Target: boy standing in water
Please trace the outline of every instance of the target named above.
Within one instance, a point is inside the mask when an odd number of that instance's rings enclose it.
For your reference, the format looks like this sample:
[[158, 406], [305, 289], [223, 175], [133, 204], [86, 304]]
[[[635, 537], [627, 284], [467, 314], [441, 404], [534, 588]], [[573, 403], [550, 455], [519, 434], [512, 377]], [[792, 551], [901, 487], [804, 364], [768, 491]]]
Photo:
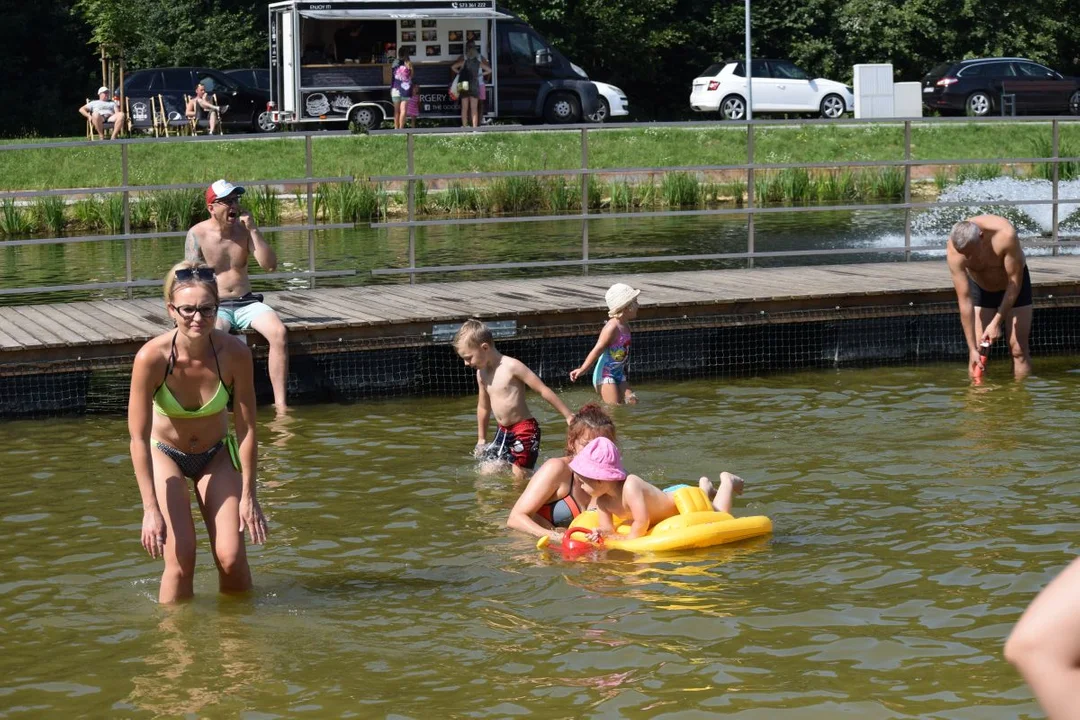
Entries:
[[[528, 409], [525, 398], [525, 387], [530, 388], [541, 395], [569, 423], [573, 417], [571, 411], [541, 379], [520, 361], [502, 354], [495, 348], [490, 330], [480, 321], [470, 318], [461, 326], [454, 339], [453, 346], [467, 367], [475, 368], [479, 396], [477, 409], [478, 435], [475, 454], [486, 461], [510, 465], [515, 479], [524, 479], [534, 467], [538, 457], [541, 434], [539, 425]], [[492, 412], [499, 427], [494, 440], [489, 444], [487, 440], [487, 425]]]

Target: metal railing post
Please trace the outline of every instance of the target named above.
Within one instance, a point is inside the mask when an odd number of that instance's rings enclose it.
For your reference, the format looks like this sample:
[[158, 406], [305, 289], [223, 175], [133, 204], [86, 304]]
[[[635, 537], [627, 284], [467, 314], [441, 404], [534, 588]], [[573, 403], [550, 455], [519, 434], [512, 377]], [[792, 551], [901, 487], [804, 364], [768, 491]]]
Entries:
[[[122, 194], [123, 222], [123, 232], [125, 236], [129, 236], [131, 231], [130, 222], [130, 194], [128, 190], [124, 190]], [[125, 237], [125, 280], [130, 283], [133, 279], [132, 241], [131, 237]], [[127, 187], [129, 183], [129, 169], [128, 144], [121, 144], [122, 186]], [[133, 299], [133, 288], [129, 285], [126, 289], [126, 299]]]
[[747, 193], [748, 227], [747, 250], [749, 256], [747, 260], [747, 268], [754, 268], [755, 236], [755, 216], [754, 212], [755, 202], [755, 178], [754, 155], [754, 138], [752, 121], [747, 121]]
[[588, 172], [588, 129], [583, 127], [581, 131], [581, 167], [583, 171], [581, 177], [582, 249], [582, 274], [588, 274], [589, 266], [589, 231], [588, 214], [589, 192], [589, 182], [591, 178]]
[[[306, 185], [307, 197], [307, 214], [309, 227], [315, 225], [313, 195], [313, 170], [312, 135], [308, 132], [305, 136], [305, 175], [308, 181]], [[316, 285], [315, 271], [316, 267], [314, 230], [309, 229], [307, 233], [308, 245], [308, 269], [312, 273], [309, 279], [309, 288], [314, 289]]]
[[904, 159], [906, 163], [905, 168], [904, 196], [905, 210], [905, 228], [904, 232], [905, 240], [905, 261], [910, 261], [912, 256], [911, 249], [912, 245], [911, 240], [911, 191], [912, 169], [910, 164], [911, 158], [911, 120], [904, 120]]
[[[410, 178], [407, 182], [407, 218], [409, 223], [413, 222], [415, 218], [415, 181]], [[414, 269], [416, 265], [415, 251], [416, 227], [410, 224], [408, 229], [409, 235], [408, 247], [409, 265], [410, 269]], [[412, 175], [414, 171], [414, 134], [407, 130], [407, 174]], [[416, 273], [409, 273], [409, 284], [416, 284]]]
[[1052, 240], [1055, 244], [1052, 249], [1052, 255], [1058, 255], [1060, 248], [1056, 245], [1059, 241], [1059, 165], [1060, 147], [1059, 128], [1058, 119], [1053, 119], [1052, 124]]

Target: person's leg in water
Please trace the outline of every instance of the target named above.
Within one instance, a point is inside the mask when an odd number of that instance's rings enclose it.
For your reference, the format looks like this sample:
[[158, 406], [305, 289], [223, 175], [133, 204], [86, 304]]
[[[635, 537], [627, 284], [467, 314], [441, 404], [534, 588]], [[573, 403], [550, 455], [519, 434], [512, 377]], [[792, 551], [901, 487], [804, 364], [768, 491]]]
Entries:
[[158, 598], [159, 603], [173, 603], [193, 596], [193, 579], [196, 562], [196, 535], [190, 505], [190, 495], [187, 482], [176, 462], [152, 445], [151, 454], [154, 476], [155, 494], [166, 525], [166, 534], [163, 554], [164, 564]]
[[240, 529], [239, 505], [243, 486], [241, 473], [235, 468], [228, 447], [223, 447], [214, 457], [205, 475], [199, 480], [196, 488], [200, 507], [209, 535], [213, 555], [219, 574], [219, 590], [231, 594], [251, 590], [252, 580], [246, 554], [245, 538]]
[[1013, 309], [1007, 325], [1007, 335], [1013, 362], [1014, 376], [1018, 379], [1022, 379], [1031, 373], [1031, 365], [1029, 340], [1033, 316], [1033, 305], [1028, 305], [1023, 307]]
[[617, 384], [619, 401], [628, 404], [637, 404], [637, 396], [630, 387], [627, 381], [625, 380]]
[[288, 350], [287, 345], [287, 330], [276, 312], [264, 312], [251, 320], [250, 326], [266, 338], [269, 345], [268, 368], [271, 384], [273, 388], [275, 407], [278, 413], [287, 411]]
[[1045, 713], [1051, 720], [1080, 719], [1080, 557], [1063, 570], [1029, 605], [1007, 639], [1004, 649], [1005, 659], [1016, 667], [1031, 688]]
[[728, 472], [721, 472], [719, 478], [719, 487], [715, 487], [707, 476], [702, 476], [699, 480], [699, 487], [711, 501], [714, 511], [730, 513], [733, 503], [733, 497], [742, 494], [745, 482], [741, 477]]
[[616, 405], [620, 402], [619, 384], [612, 382], [603, 382], [598, 388], [601, 398], [605, 404]]

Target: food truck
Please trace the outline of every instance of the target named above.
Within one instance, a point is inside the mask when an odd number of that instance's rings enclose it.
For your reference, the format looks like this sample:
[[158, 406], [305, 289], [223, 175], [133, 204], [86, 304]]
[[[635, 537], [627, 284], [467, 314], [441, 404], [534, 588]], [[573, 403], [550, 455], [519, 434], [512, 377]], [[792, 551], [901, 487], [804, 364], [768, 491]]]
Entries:
[[400, 50], [407, 48], [414, 64], [414, 89], [419, 92], [419, 111], [422, 118], [460, 118], [460, 104], [449, 95], [454, 76], [451, 66], [464, 55], [466, 43], [474, 42], [493, 70], [482, 106], [483, 117], [532, 119], [552, 123], [578, 123], [599, 108], [598, 92], [583, 69], [573, 64], [524, 21], [489, 0], [287, 0], [269, 4], [271, 111], [274, 121], [299, 126], [309, 123], [353, 123], [371, 129], [394, 117], [390, 92], [393, 64]]

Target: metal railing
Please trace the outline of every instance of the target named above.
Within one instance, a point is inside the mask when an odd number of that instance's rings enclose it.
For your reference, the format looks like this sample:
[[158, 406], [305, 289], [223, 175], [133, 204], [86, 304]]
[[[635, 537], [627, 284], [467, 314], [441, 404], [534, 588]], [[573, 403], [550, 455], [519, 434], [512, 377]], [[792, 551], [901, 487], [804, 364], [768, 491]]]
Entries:
[[[695, 123], [611, 123], [537, 127], [489, 126], [472, 129], [411, 129], [375, 132], [407, 136], [407, 174], [370, 176], [375, 183], [406, 182], [407, 219], [372, 223], [371, 228], [408, 229], [408, 268], [380, 268], [372, 270], [373, 275], [409, 275], [411, 283], [420, 274], [550, 267], [581, 267], [584, 273], [592, 265], [745, 259], [751, 268], [756, 258], [766, 258], [877, 253], [903, 253], [906, 261], [912, 258], [912, 210], [971, 206], [974, 202], [912, 202], [912, 168], [923, 166], [947, 166], [1044, 163], [1051, 164], [1051, 200], [992, 200], [996, 206], [1052, 205], [1051, 241], [1025, 242], [1025, 247], [1051, 247], [1055, 255], [1062, 244], [1059, 235], [1059, 206], [1064, 203], [1080, 203], [1080, 198], [1059, 199], [1060, 162], [1080, 162], [1080, 157], [1060, 157], [1060, 123], [1069, 121], [1058, 117], [996, 118], [944, 118], [847, 119], [839, 120], [766, 120]], [[428, 266], [415, 265], [416, 227], [542, 222], [581, 221], [581, 258], [541, 261]], [[414, 138], [419, 135], [465, 132], [475, 133], [579, 132], [581, 167], [552, 170], [438, 173], [414, 172]], [[581, 178], [581, 212], [570, 214], [417, 220], [415, 199], [416, 183], [437, 180], [485, 180], [513, 177], [553, 177]], [[745, 252], [591, 258], [589, 250], [589, 221], [600, 219], [653, 218], [737, 215], [747, 216], [747, 240]], [[651, 167], [594, 168], [589, 165], [589, 133], [650, 128], [719, 128], [746, 131], [746, 163]], [[742, 207], [620, 212], [589, 212], [588, 178], [599, 175], [641, 175], [667, 172], [722, 173], [745, 173], [747, 199]], [[755, 248], [755, 217], [764, 214], [872, 210], [904, 210], [904, 246], [868, 248], [813, 249], [790, 251], [760, 251]], [[755, 199], [756, 173], [789, 169], [837, 169], [842, 168], [904, 168], [903, 202], [850, 204], [767, 207]], [[868, 124], [903, 127], [903, 160], [758, 163], [755, 158], [755, 129], [820, 125], [834, 127]], [[1051, 125], [1051, 153], [1050, 157], [914, 159], [912, 155], [912, 126], [951, 123], [1039, 123]]]
[[[125, 277], [123, 281], [23, 287], [0, 288], [0, 296], [114, 289], [125, 289], [130, 299], [134, 288], [161, 286], [162, 279], [137, 279], [133, 277], [133, 241], [145, 239], [184, 238], [188, 231], [156, 231], [137, 233], [131, 231], [131, 193], [171, 190], [205, 189], [208, 182], [135, 185], [130, 184], [129, 146], [164, 143], [225, 142], [240, 140], [274, 140], [284, 135], [246, 134], [242, 135], [118, 139], [107, 143], [88, 141], [38, 142], [0, 145], [0, 151], [120, 146], [121, 185], [107, 187], [6, 191], [0, 191], [0, 201], [59, 196], [122, 194], [122, 233], [24, 239], [0, 241], [0, 249], [23, 246], [118, 241], [125, 242]], [[314, 287], [317, 278], [355, 276], [356, 270], [316, 270], [315, 231], [319, 230], [355, 228], [353, 223], [314, 223], [314, 194], [316, 184], [354, 182], [353, 176], [327, 177], [313, 177], [312, 133], [293, 133], [288, 136], [304, 138], [305, 144], [305, 176], [298, 178], [238, 181], [233, 184], [247, 186], [302, 185], [306, 187], [306, 222], [298, 225], [260, 227], [261, 232], [307, 232], [308, 269], [304, 271], [261, 274], [257, 276], [259, 280], [307, 279], [309, 287]], [[345, 131], [319, 135], [348, 135]]]
[[[591, 265], [644, 264], [660, 262], [743, 260], [751, 267], [757, 258], [773, 258], [903, 253], [909, 261], [913, 252], [933, 246], [912, 247], [912, 211], [931, 208], [971, 206], [975, 201], [945, 202], [912, 201], [912, 168], [923, 166], [1048, 163], [1051, 168], [1051, 198], [1047, 200], [992, 200], [998, 206], [1052, 205], [1052, 226], [1049, 241], [1024, 242], [1026, 247], [1050, 247], [1055, 254], [1063, 244], [1059, 235], [1059, 205], [1080, 202], [1078, 198], [1059, 198], [1060, 163], [1080, 163], [1080, 157], [1061, 157], [1060, 125], [1071, 121], [1056, 117], [1000, 118], [970, 118], [963, 117], [872, 120], [756, 120], [748, 122], [611, 123], [558, 126], [487, 126], [479, 128], [430, 128], [378, 131], [372, 134], [406, 136], [405, 174], [366, 177], [373, 183], [404, 183], [406, 195], [406, 219], [371, 223], [373, 229], [408, 229], [408, 268], [374, 268], [372, 275], [408, 275], [411, 283], [422, 274], [531, 268], [578, 267], [585, 273]], [[0, 296], [68, 291], [126, 289], [130, 298], [133, 288], [158, 286], [162, 282], [132, 277], [132, 242], [143, 239], [185, 237], [186, 231], [131, 232], [131, 194], [161, 190], [203, 189], [207, 183], [130, 184], [129, 146], [147, 144], [287, 140], [305, 141], [303, 177], [238, 182], [247, 186], [302, 185], [306, 187], [306, 223], [262, 228], [263, 232], [292, 231], [307, 233], [307, 269], [299, 272], [258, 275], [256, 279], [306, 278], [311, 288], [320, 277], [356, 276], [356, 270], [319, 270], [316, 266], [315, 231], [354, 228], [353, 223], [323, 224], [315, 221], [315, 188], [316, 184], [353, 182], [353, 176], [318, 177], [313, 174], [313, 139], [349, 136], [347, 131], [130, 139], [102, 142], [37, 142], [0, 145], [0, 151], [120, 146], [121, 183], [111, 187], [0, 191], [0, 201], [91, 194], [123, 194], [123, 233], [0, 241], [0, 247], [116, 241], [125, 242], [125, 280], [0, 289]], [[565, 221], [581, 223], [581, 257], [558, 260], [428, 266], [416, 265], [416, 227], [544, 222]], [[581, 178], [581, 212], [571, 214], [432, 219], [417, 219], [416, 183], [437, 180], [485, 181], [499, 178], [545, 176]], [[416, 173], [416, 136], [523, 132], [577, 133], [580, 144], [580, 167], [546, 170], [437, 173]], [[589, 253], [589, 223], [599, 219], [713, 216], [746, 216], [747, 238], [745, 251], [738, 252], [594, 258]], [[746, 202], [739, 207], [617, 212], [590, 212], [588, 178], [599, 175], [643, 175], [671, 172], [745, 174]], [[746, 133], [746, 163], [638, 167], [589, 167], [589, 134], [649, 128], [720, 129]], [[763, 251], [756, 249], [755, 217], [767, 214], [874, 210], [903, 210], [905, 214], [903, 246]], [[792, 169], [837, 169], [842, 168], [902, 168], [904, 172], [903, 202], [849, 203], [835, 205], [771, 206], [758, 202], [755, 179], [758, 173]], [[756, 129], [813, 126], [839, 127], [871, 124], [903, 128], [903, 159], [878, 161], [758, 162], [754, 152]], [[1038, 123], [1051, 125], [1050, 157], [913, 159], [912, 127], [951, 123], [1008, 124]]]

